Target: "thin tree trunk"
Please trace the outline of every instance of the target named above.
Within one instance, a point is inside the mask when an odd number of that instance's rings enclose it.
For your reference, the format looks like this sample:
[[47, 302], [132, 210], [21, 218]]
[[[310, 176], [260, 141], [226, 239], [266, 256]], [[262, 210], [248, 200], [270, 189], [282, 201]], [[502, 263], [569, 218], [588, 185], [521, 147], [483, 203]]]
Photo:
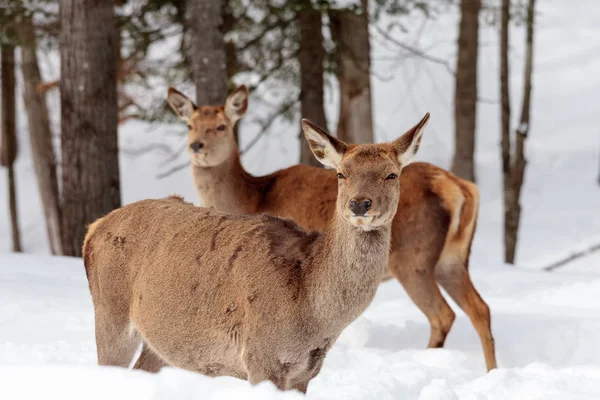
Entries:
[[509, 32], [510, 0], [502, 0], [501, 13], [500, 40], [500, 74], [501, 108], [501, 152], [503, 179], [503, 188], [505, 195], [509, 186], [509, 180], [511, 165], [511, 161], [510, 150], [511, 146], [510, 141], [510, 117], [511, 111], [509, 89], [509, 61], [508, 54]]
[[340, 111], [337, 134], [340, 139], [352, 143], [373, 143], [373, 125], [370, 74], [370, 50], [368, 16], [368, 0], [361, 0], [362, 13], [357, 13], [347, 10], [330, 12], [330, 22], [332, 38], [337, 45], [338, 57], [338, 77], [340, 89]]
[[[234, 41], [230, 41], [228, 42], [224, 42], [225, 49], [226, 69], [226, 85], [228, 93], [236, 88], [232, 80], [239, 70], [239, 65], [237, 61], [237, 49]], [[223, 23], [221, 27], [222, 34], [225, 34], [233, 29], [236, 20], [230, 5], [230, 0], [222, 0], [222, 9]], [[238, 122], [234, 127], [233, 131], [236, 144], [239, 145], [240, 135], [240, 125]]]
[[219, 105], [224, 103], [227, 95], [227, 83], [226, 50], [222, 29], [223, 19], [223, 9], [222, 0], [201, 1], [195, 0], [188, 0], [187, 4], [190, 18], [188, 25], [190, 32], [190, 42], [188, 48], [194, 81], [196, 86], [196, 100], [198, 105]]
[[60, 208], [58, 182], [56, 167], [56, 159], [52, 142], [52, 135], [44, 92], [37, 89], [42, 82], [36, 53], [37, 47], [33, 23], [30, 18], [24, 18], [17, 28], [21, 50], [21, 67], [24, 85], [24, 99], [25, 107], [28, 117], [28, 124], [30, 135], [30, 141], [38, 185], [45, 217], [48, 236], [52, 254], [58, 255], [62, 254], [62, 248], [60, 230]]
[[461, 0], [461, 17], [459, 30], [458, 49], [455, 88], [455, 152], [452, 171], [462, 178], [475, 182], [475, 173], [474, 158], [476, 123], [477, 89], [478, 32], [479, 20], [479, 13], [481, 5], [481, 0]]
[[14, 172], [14, 164], [17, 153], [15, 86], [16, 87], [15, 75], [14, 46], [10, 45], [2, 45], [1, 50], [1, 80], [2, 100], [1, 104], [2, 120], [2, 146], [0, 160], [1, 165], [7, 167], [8, 179], [8, 191], [12, 238], [12, 248], [14, 252], [20, 252], [22, 251], [18, 221], [18, 216], [16, 194], [16, 186]]
[[112, 2], [60, 0], [61, 102], [62, 144], [62, 209], [61, 222], [63, 251], [67, 255], [80, 256], [82, 243], [89, 223], [120, 206], [120, 188], [118, 154], [117, 125], [118, 120], [116, 54], [117, 27]]
[[520, 199], [526, 165], [526, 160], [524, 154], [525, 141], [526, 141], [530, 126], [530, 110], [532, 86], [533, 64], [533, 44], [535, 0], [529, 0], [527, 15], [526, 58], [524, 73], [524, 90], [522, 107], [519, 125], [516, 130], [516, 138], [515, 159], [511, 170], [510, 179], [510, 190], [507, 199], [505, 221], [505, 257], [507, 263], [514, 264], [517, 244], [521, 210]]
[[[298, 21], [300, 33], [300, 46], [298, 57], [300, 68], [301, 90], [300, 97], [302, 117], [308, 119], [324, 129], [328, 128], [324, 108], [324, 54], [322, 28], [322, 16], [321, 11], [313, 9], [310, 1], [301, 1], [302, 8], [298, 13]], [[316, 166], [321, 165], [312, 154], [308, 142], [301, 137], [300, 163]]]

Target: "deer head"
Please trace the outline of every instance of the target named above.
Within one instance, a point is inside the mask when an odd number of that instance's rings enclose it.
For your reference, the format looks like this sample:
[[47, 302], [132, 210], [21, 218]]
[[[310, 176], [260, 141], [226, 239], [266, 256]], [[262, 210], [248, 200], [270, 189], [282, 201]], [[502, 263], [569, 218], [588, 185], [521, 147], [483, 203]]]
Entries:
[[397, 210], [400, 189], [399, 176], [403, 167], [411, 161], [418, 149], [424, 128], [430, 119], [428, 112], [419, 123], [393, 142], [377, 144], [349, 145], [333, 137], [306, 119], [302, 120], [302, 128], [314, 155], [321, 163], [337, 170], [338, 186], [337, 212], [349, 223], [366, 231], [390, 224]]
[[197, 106], [186, 96], [172, 87], [168, 88], [168, 103], [174, 111], [188, 126], [188, 148], [193, 164], [200, 167], [214, 167], [224, 162], [236, 148], [236, 144], [233, 130], [236, 122], [243, 116], [246, 111], [248, 103], [248, 91], [246, 86], [242, 85], [229, 95], [224, 106]]

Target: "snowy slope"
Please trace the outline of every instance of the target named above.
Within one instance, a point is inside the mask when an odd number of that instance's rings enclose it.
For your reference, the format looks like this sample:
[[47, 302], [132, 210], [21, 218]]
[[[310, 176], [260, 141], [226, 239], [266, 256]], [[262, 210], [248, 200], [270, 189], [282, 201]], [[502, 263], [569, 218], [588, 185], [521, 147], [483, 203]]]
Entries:
[[[600, 351], [597, 345], [597, 333], [600, 329], [600, 274], [546, 273], [494, 265], [473, 270], [473, 280], [493, 311], [493, 326], [500, 369], [486, 375], [478, 338], [465, 315], [459, 312], [445, 349], [424, 350], [430, 329], [427, 321], [394, 281], [383, 284], [370, 308], [344, 332], [329, 354], [321, 373], [309, 386], [308, 399], [372, 399], [591, 399], [600, 397]], [[82, 263], [77, 259], [35, 256], [1, 255], [0, 263], [0, 399], [108, 399], [181, 399], [242, 399], [298, 398], [292, 395], [278, 393], [270, 383], [253, 389], [247, 382], [227, 377], [214, 379], [171, 368], [156, 376], [114, 368], [96, 367], [92, 308]]]

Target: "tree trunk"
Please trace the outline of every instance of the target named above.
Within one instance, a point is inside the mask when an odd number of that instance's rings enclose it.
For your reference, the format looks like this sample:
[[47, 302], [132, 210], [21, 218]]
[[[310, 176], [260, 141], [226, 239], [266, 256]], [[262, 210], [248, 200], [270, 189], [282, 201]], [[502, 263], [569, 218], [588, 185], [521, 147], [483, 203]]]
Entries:
[[[231, 40], [224, 43], [225, 48], [226, 80], [227, 93], [228, 93], [236, 89], [232, 80], [235, 75], [239, 72], [239, 66], [237, 58], [237, 50], [236, 43]], [[236, 21], [233, 11], [230, 4], [231, 0], [222, 0], [222, 9], [223, 23], [220, 30], [225, 34], [233, 29]], [[240, 124], [236, 123], [233, 130], [236, 145], [239, 146], [240, 136]]]
[[518, 240], [518, 232], [521, 211], [520, 200], [521, 191], [523, 183], [526, 164], [524, 153], [525, 142], [530, 128], [530, 117], [533, 65], [533, 44], [535, 0], [529, 0], [527, 15], [526, 56], [524, 74], [524, 90], [522, 107], [519, 125], [516, 130], [516, 138], [515, 159], [510, 172], [509, 192], [505, 196], [505, 261], [510, 264], [514, 264], [517, 244]]
[[89, 223], [120, 206], [120, 188], [118, 154], [117, 125], [118, 120], [116, 54], [117, 27], [112, 2], [60, 0], [61, 106], [62, 144], [62, 209], [61, 222], [63, 251], [65, 255], [80, 256], [82, 243]]
[[51, 251], [55, 255], [62, 255], [62, 248], [60, 230], [60, 208], [56, 160], [52, 142], [52, 136], [44, 92], [37, 89], [42, 82], [36, 53], [37, 47], [33, 23], [31, 19], [26, 18], [22, 20], [17, 28], [21, 50], [21, 67], [24, 85], [24, 101], [28, 119], [31, 146], [39, 192], [41, 197]]
[[198, 105], [219, 105], [224, 104], [227, 94], [227, 82], [226, 51], [223, 32], [221, 31], [223, 22], [223, 9], [222, 0], [201, 1], [195, 0], [188, 0], [187, 6], [190, 18], [188, 25], [190, 32], [190, 42], [188, 48], [192, 72], [196, 87], [196, 100]]
[[[320, 11], [312, 8], [310, 1], [301, 1], [302, 8], [298, 13], [298, 21], [300, 33], [300, 47], [298, 57], [300, 68], [301, 90], [300, 96], [301, 108], [301, 115], [326, 130], [327, 124], [324, 108], [324, 54], [322, 28], [322, 15]], [[300, 163], [316, 166], [322, 166], [313, 155], [307, 142], [300, 133], [301, 150], [300, 155]]]
[[368, 8], [368, 0], [361, 0], [362, 11], [358, 13], [349, 10], [335, 11], [330, 14], [330, 22], [332, 39], [336, 43], [338, 55], [338, 77], [340, 89], [340, 112], [337, 133], [338, 138], [350, 143], [372, 143], [374, 139], [371, 94], [370, 71], [370, 54]]
[[10, 45], [2, 45], [1, 50], [1, 81], [2, 99], [1, 103], [2, 121], [2, 146], [0, 154], [0, 164], [7, 167], [8, 181], [8, 193], [12, 235], [12, 250], [17, 253], [22, 251], [18, 221], [18, 216], [16, 194], [16, 187], [14, 171], [14, 164], [17, 153], [16, 116], [15, 87], [16, 87], [14, 53], [14, 46]]
[[461, 17], [459, 30], [458, 49], [455, 88], [455, 152], [452, 171], [462, 178], [475, 182], [475, 173], [474, 158], [476, 123], [477, 89], [478, 32], [479, 20], [478, 22], [481, 0], [461, 0]]
[[509, 180], [511, 165], [510, 146], [510, 117], [511, 113], [509, 89], [509, 61], [508, 54], [509, 32], [510, 0], [502, 0], [501, 13], [500, 40], [500, 80], [501, 102], [501, 152], [503, 179], [503, 189], [506, 194], [509, 186]]

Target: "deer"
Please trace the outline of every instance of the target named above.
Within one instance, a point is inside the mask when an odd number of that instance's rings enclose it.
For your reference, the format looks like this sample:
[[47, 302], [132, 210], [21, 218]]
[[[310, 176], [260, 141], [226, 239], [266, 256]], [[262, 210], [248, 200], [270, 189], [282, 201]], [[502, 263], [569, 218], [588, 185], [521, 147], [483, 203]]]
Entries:
[[[472, 283], [468, 270], [471, 247], [476, 227], [479, 205], [479, 193], [476, 185], [431, 164], [418, 161], [404, 167], [399, 181], [404, 190], [392, 226], [392, 239], [388, 270], [382, 281], [396, 277], [411, 299], [426, 316], [430, 325], [428, 348], [442, 348], [455, 319], [455, 314], [441, 293], [438, 283], [466, 314], [472, 323], [481, 340], [487, 371], [496, 368], [495, 344], [491, 330], [491, 316], [489, 308]], [[275, 216], [292, 219], [306, 229], [322, 231], [330, 224], [335, 210], [337, 181], [344, 178], [333, 168], [326, 169], [304, 165], [295, 165], [265, 176], [256, 177], [247, 172], [242, 165], [233, 130], [248, 108], [248, 89], [242, 84], [228, 96], [223, 106], [197, 106], [185, 95], [172, 87], [168, 88], [168, 102], [175, 114], [187, 124], [188, 130], [187, 136], [193, 181], [202, 205], [223, 212], [237, 214], [268, 213]]]
[[399, 203], [401, 170], [417, 152], [424, 128], [430, 118], [428, 113], [422, 120], [393, 143], [353, 145], [337, 140], [306, 119], [301, 124], [314, 155], [321, 163], [335, 168], [341, 177], [331, 191], [336, 192], [336, 205], [329, 226], [322, 232], [307, 231], [292, 220], [264, 214], [247, 215], [225, 214], [211, 208], [197, 207], [179, 197], [138, 201], [113, 211], [90, 225], [83, 246], [83, 258], [94, 308], [98, 364], [128, 367], [140, 343], [143, 348], [134, 368], [155, 372], [162, 365], [171, 365], [212, 376], [227, 375], [257, 383], [269, 380], [282, 390], [297, 390], [306, 393], [309, 381], [319, 373], [326, 355], [342, 331], [365, 310], [372, 300], [387, 268], [391, 238], [391, 225]]

